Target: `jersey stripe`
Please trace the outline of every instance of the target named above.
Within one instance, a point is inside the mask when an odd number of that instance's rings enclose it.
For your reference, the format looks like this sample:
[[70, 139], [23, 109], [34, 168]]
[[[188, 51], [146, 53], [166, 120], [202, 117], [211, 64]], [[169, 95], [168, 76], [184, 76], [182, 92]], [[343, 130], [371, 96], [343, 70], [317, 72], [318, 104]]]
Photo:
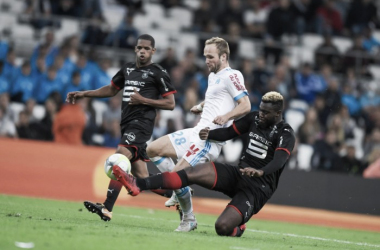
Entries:
[[245, 91], [235, 97], [234, 98], [235, 101], [237, 101], [243, 97], [248, 95], [249, 94]]
[[206, 144], [204, 149], [199, 153], [197, 155], [190, 163], [191, 166], [195, 166], [204, 155], [209, 152], [211, 147], [211, 143], [208, 141], [206, 141]]
[[172, 91], [162, 94], [162, 97], [169, 96], [167, 95], [173, 94], [178, 92], [175, 90], [173, 91]]
[[288, 149], [284, 148], [278, 148], [275, 150], [282, 150], [286, 152], [290, 155], [290, 153]]
[[235, 124], [235, 123], [234, 121], [232, 125], [234, 130], [238, 135], [242, 135], [241, 134], [237, 128]]

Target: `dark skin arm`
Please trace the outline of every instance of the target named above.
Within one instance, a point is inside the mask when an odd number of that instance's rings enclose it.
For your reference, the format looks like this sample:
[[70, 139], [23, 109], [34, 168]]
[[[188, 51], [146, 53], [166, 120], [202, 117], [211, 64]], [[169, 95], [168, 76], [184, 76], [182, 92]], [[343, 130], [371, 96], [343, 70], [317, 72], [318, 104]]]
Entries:
[[111, 85], [107, 85], [95, 90], [81, 91], [69, 92], [67, 95], [66, 102], [68, 102], [72, 104], [75, 104], [76, 99], [79, 99], [85, 97], [96, 98], [111, 97], [116, 95], [116, 94], [120, 91]]
[[142, 96], [138, 93], [136, 89], [135, 89], [133, 94], [130, 96], [130, 100], [129, 105], [145, 105], [154, 107], [158, 109], [167, 110], [173, 110], [175, 106], [175, 102], [174, 95], [172, 94], [166, 96], [161, 99], [157, 99], [157, 100], [146, 98]]

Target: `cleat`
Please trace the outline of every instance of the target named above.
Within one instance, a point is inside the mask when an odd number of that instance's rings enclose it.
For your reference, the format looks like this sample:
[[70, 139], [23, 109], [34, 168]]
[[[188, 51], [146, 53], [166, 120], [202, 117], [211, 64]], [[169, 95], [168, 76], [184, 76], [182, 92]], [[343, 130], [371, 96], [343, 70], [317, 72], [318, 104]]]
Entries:
[[106, 222], [111, 220], [112, 218], [112, 212], [108, 211], [105, 207], [104, 204], [98, 203], [93, 203], [89, 201], [84, 201], [84, 205], [89, 212], [95, 213], [100, 216], [101, 219]]
[[132, 196], [136, 196], [141, 192], [137, 185], [136, 184], [136, 178], [122, 170], [119, 166], [115, 165], [114, 167], [113, 165], [113, 173], [117, 180], [124, 185], [124, 186], [128, 191], [128, 193]]
[[185, 215], [182, 220], [180, 224], [177, 229], [174, 230], [177, 232], [189, 232], [193, 230], [197, 229], [197, 222], [194, 216], [195, 215], [191, 215], [191, 217]]
[[168, 207], [174, 206], [178, 205], [178, 200], [176, 195], [174, 191], [173, 192], [173, 193], [170, 199], [165, 202], [165, 206]]
[[244, 225], [240, 225], [239, 228], [241, 230], [241, 234], [237, 237], [241, 237], [246, 229], [246, 224], [242, 224]]

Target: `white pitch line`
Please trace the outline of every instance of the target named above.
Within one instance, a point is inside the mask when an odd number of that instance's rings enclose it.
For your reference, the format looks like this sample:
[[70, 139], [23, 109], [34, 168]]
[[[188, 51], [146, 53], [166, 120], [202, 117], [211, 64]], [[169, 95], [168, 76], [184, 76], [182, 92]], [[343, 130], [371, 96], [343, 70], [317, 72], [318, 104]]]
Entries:
[[326, 241], [330, 241], [344, 244], [348, 244], [362, 246], [373, 247], [380, 248], [380, 245], [368, 244], [369, 243], [354, 242], [342, 240], [333, 239], [325, 238], [310, 236], [301, 235], [284, 233], [274, 232], [259, 230], [250, 229], [246, 229], [246, 231], [249, 231], [259, 233], [269, 234], [286, 236], [298, 238], [302, 238], [315, 240]]
[[[379, 248], [380, 248], [380, 245], [370, 244], [369, 243], [355, 242], [348, 241], [335, 239], [324, 238], [312, 236], [301, 235], [285, 233], [275, 232], [260, 230], [250, 229], [246, 229], [246, 231], [249, 231], [257, 233], [270, 234], [275, 235], [279, 235], [297, 238], [302, 238], [314, 240], [327, 241], [345, 244], [370, 247]], [[136, 215], [132, 215], [120, 214], [118, 215], [129, 217], [140, 219], [144, 219], [162, 221], [179, 223], [179, 220], [166, 220], [158, 218], [150, 218]], [[207, 224], [202, 224], [198, 223], [198, 225], [203, 226], [211, 226]], [[240, 248], [239, 249], [243, 250], [247, 250], [249, 249], [244, 249]], [[249, 250], [254, 250], [255, 249], [251, 249]], [[239, 248], [234, 248], [237, 249]]]

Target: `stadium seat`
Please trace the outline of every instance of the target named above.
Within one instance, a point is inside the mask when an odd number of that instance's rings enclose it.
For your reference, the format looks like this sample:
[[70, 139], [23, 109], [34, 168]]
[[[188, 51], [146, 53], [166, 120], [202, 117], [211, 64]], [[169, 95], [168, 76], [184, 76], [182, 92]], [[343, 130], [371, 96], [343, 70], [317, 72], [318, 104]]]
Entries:
[[369, 70], [375, 79], [379, 80], [380, 78], [380, 66], [376, 65], [370, 65], [369, 68]]
[[299, 169], [307, 171], [310, 171], [311, 169], [311, 160], [314, 150], [312, 146], [305, 144], [299, 144], [298, 147], [298, 151], [297, 155], [298, 165]]
[[117, 8], [113, 7], [111, 8], [104, 8], [103, 10], [103, 14], [107, 22], [110, 26], [112, 30], [115, 30], [120, 24], [125, 16], [126, 13], [125, 8]]
[[152, 27], [152, 21], [148, 15], [137, 14], [134, 16], [133, 25], [134, 27], [139, 30], [139, 31], [142, 35], [146, 29], [151, 29]]
[[333, 44], [336, 45], [340, 53], [345, 53], [353, 44], [352, 40], [348, 39], [349, 38], [338, 37], [334, 37], [333, 40]]
[[239, 56], [243, 58], [254, 59], [256, 56], [255, 44], [254, 43], [252, 40], [244, 39], [240, 39], [239, 41], [238, 52]]
[[290, 125], [296, 133], [297, 132], [300, 125], [304, 122], [305, 118], [305, 117], [304, 113], [298, 110], [294, 109], [288, 109], [285, 113], [285, 121], [290, 124]]
[[92, 103], [92, 107], [93, 107], [96, 113], [95, 121], [96, 119], [96, 125], [101, 126], [103, 121], [103, 114], [107, 109], [107, 103], [106, 103], [102, 101], [96, 100], [94, 99]]
[[193, 33], [180, 33], [182, 34], [177, 37], [177, 43], [176, 50], [178, 59], [179, 58], [183, 58], [184, 55], [186, 50], [189, 48], [193, 50], [197, 55], [199, 47], [198, 45], [199, 41], [199, 36]]
[[29, 25], [23, 25], [15, 24], [17, 25], [13, 25], [11, 32], [12, 36], [13, 39], [18, 40], [33, 40], [34, 34], [34, 29]]
[[184, 4], [188, 7], [193, 10], [193, 11], [198, 9], [200, 6], [200, 1], [198, 0], [184, 0]]
[[298, 99], [291, 99], [289, 102], [289, 108], [292, 109], [300, 111], [304, 113], [308, 110], [309, 106], [305, 101]]
[[303, 43], [303, 47], [308, 49], [314, 52], [317, 48], [317, 47], [323, 43], [323, 37], [319, 35], [315, 34], [304, 34], [302, 37]]
[[44, 106], [45, 105], [35, 105], [34, 109], [33, 110], [33, 115], [36, 119], [40, 121], [41, 120], [44, 118], [46, 111], [46, 110]]
[[377, 30], [372, 33], [372, 34], [375, 39], [379, 41], [380, 41], [380, 30]]
[[228, 140], [226, 143], [222, 148], [226, 163], [234, 163], [240, 159], [241, 153], [243, 149], [243, 144], [241, 140], [237, 140], [233, 141], [234, 140]]
[[77, 20], [74, 19], [65, 18], [61, 19], [61, 27], [55, 34], [55, 38], [58, 43], [60, 43], [66, 38], [69, 36], [74, 35], [78, 35], [80, 34], [80, 30], [79, 23]]
[[169, 16], [171, 17], [179, 23], [182, 28], [190, 28], [192, 24], [193, 17], [193, 13], [189, 10], [181, 7], [172, 7], [169, 12]]
[[149, 16], [156, 18], [164, 17], [165, 15], [165, 11], [162, 5], [153, 3], [149, 3], [145, 2], [144, 5], [144, 10], [147, 14]]
[[157, 20], [157, 25], [166, 33], [176, 33], [176, 36], [179, 36], [178, 32], [179, 33], [181, 29], [181, 23], [179, 22], [174, 18], [161, 18]]

